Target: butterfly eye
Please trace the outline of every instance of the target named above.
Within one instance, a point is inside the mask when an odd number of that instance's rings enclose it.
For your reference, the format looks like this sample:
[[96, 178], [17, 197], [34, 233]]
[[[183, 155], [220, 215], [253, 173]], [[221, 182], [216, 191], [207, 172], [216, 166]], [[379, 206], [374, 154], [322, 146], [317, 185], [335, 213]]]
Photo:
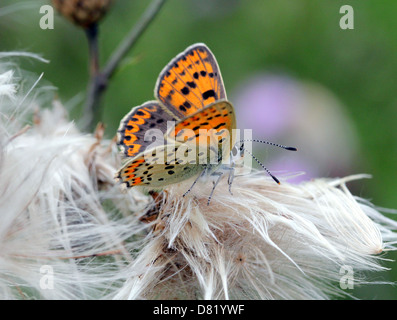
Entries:
[[231, 152], [233, 157], [235, 157], [237, 155], [238, 151], [237, 147], [235, 146], [233, 147]]

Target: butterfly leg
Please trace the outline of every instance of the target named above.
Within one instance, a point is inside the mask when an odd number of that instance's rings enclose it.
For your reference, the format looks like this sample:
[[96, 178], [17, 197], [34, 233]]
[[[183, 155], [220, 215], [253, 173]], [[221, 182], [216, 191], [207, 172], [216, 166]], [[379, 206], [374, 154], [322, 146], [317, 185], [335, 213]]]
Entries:
[[231, 188], [234, 178], [235, 174], [234, 176], [235, 169], [233, 165], [232, 167], [228, 168], [229, 172], [228, 182], [229, 188], [229, 192], [232, 196], [234, 194], [231, 192]]
[[220, 170], [229, 170], [228, 182], [229, 188], [229, 192], [232, 196], [234, 194], [231, 192], [231, 188], [235, 175], [235, 163], [231, 163], [233, 164], [230, 166], [225, 166]]
[[190, 192], [197, 182], [207, 171], [207, 169], [204, 169], [201, 173], [194, 181], [190, 188], [183, 194], [183, 198], [184, 197]]
[[221, 171], [217, 172], [215, 172], [210, 175], [214, 176], [218, 176], [218, 178], [215, 182], [214, 184], [211, 192], [208, 199], [207, 205], [209, 205], [213, 195], [215, 189], [221, 178], [223, 174], [223, 172]]

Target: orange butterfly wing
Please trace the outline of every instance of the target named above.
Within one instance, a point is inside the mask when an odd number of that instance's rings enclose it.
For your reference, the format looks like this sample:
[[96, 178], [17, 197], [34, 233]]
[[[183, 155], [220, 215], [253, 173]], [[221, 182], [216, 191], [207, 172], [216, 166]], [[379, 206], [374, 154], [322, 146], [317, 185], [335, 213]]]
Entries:
[[155, 89], [155, 96], [160, 101], [171, 111], [181, 119], [194, 113], [217, 100], [226, 99], [226, 95], [220, 71], [216, 60], [214, 56], [205, 44], [195, 44], [187, 49], [172, 60], [163, 70], [160, 74]]
[[121, 120], [117, 135], [117, 141], [123, 153], [126, 157], [132, 157], [145, 150], [147, 146], [153, 143], [152, 139], [145, 141], [145, 134], [151, 129], [161, 130], [163, 136], [167, 130], [167, 121], [176, 121], [178, 119], [165, 109], [157, 101], [149, 101], [140, 106], [135, 107]]
[[[200, 143], [200, 129], [204, 133], [213, 130], [213, 134], [217, 136], [221, 139], [229, 134], [229, 135], [233, 134], [233, 129], [236, 129], [236, 122], [234, 110], [231, 104], [225, 100], [221, 100], [209, 105], [190, 116], [183, 119], [176, 123], [175, 127], [168, 131], [166, 137], [168, 140], [182, 142], [188, 142], [195, 140], [196, 145]], [[235, 141], [232, 138], [231, 143]]]

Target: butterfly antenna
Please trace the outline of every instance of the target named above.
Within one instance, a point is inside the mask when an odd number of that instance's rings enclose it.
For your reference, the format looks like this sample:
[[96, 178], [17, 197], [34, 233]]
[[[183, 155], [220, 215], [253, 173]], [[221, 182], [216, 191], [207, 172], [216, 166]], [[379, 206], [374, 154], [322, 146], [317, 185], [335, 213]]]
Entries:
[[280, 181], [265, 167], [252, 153], [247, 150], [248, 149], [243, 148], [245, 152], [247, 152], [261, 167], [268, 173], [270, 177], [272, 177], [274, 181], [278, 184], [280, 184]]
[[266, 144], [278, 147], [286, 150], [293, 151], [297, 151], [297, 148], [293, 147], [289, 147], [279, 144], [267, 141], [255, 139], [243, 139], [245, 140], [240, 140], [240, 142], [257, 142]]

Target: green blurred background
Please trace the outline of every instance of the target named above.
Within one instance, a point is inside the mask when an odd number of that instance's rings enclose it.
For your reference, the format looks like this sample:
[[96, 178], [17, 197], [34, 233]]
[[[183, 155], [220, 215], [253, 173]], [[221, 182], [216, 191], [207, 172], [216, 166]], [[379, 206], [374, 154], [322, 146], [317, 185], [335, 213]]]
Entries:
[[[289, 79], [299, 89], [301, 83], [311, 83], [322, 88], [338, 102], [339, 113], [345, 120], [356, 138], [347, 137], [337, 128], [332, 136], [322, 135], [321, 126], [316, 126], [317, 121], [327, 121], [328, 114], [313, 116], [318, 99], [312, 102], [314, 108], [302, 112], [299, 117], [306, 120], [300, 128], [312, 128], [317, 131], [309, 133], [298, 142], [295, 138], [297, 126], [273, 137], [283, 137], [278, 142], [291, 145], [298, 144], [300, 154], [311, 148], [320, 156], [331, 157], [333, 162], [351, 151], [350, 158], [341, 170], [323, 168], [315, 173], [324, 176], [369, 173], [374, 178], [349, 184], [356, 195], [369, 199], [376, 205], [387, 208], [397, 208], [396, 186], [397, 176], [397, 97], [396, 93], [397, 61], [397, 1], [361, 0], [340, 1], [336, 0], [200, 0], [168, 0], [157, 17], [140, 39], [112, 80], [104, 98], [104, 121], [107, 125], [106, 135], [109, 139], [115, 135], [120, 119], [133, 107], [153, 98], [154, 86], [159, 73], [171, 58], [193, 43], [204, 42], [211, 48], [219, 63], [229, 98], [238, 100], [258, 76], [265, 78], [270, 74], [281, 75], [282, 79]], [[88, 61], [87, 44], [84, 32], [56, 14], [54, 30], [41, 30], [39, 8], [48, 1], [26, 1], [2, 0], [0, 4], [0, 51], [24, 50], [40, 54], [51, 62], [46, 64], [26, 59], [20, 59], [22, 68], [38, 74], [44, 72], [44, 79], [58, 88], [57, 94], [70, 112], [70, 117], [80, 123], [88, 78]], [[105, 61], [134, 24], [150, 2], [141, 0], [117, 0], [100, 25], [100, 37], [101, 63]], [[397, 299], [397, 288], [389, 285], [371, 285], [364, 288], [355, 288], [352, 293], [363, 299]], [[341, 17], [340, 6], [350, 4], [354, 10], [354, 30], [342, 30], [339, 25]], [[391, 261], [384, 265], [394, 269], [381, 275], [370, 275], [375, 280], [397, 281], [397, 265]], [[238, 113], [246, 125], [257, 111], [249, 111], [250, 105], [235, 105]], [[270, 118], [274, 111], [271, 104], [258, 117]], [[293, 123], [295, 112], [284, 115], [286, 122]], [[397, 254], [391, 253], [385, 256], [396, 260]], [[321, 142], [311, 140], [318, 133]], [[287, 152], [292, 161], [298, 157]], [[301, 162], [311, 158], [310, 151]], [[338, 143], [348, 145], [340, 149]], [[329, 148], [334, 143], [336, 148]]]

